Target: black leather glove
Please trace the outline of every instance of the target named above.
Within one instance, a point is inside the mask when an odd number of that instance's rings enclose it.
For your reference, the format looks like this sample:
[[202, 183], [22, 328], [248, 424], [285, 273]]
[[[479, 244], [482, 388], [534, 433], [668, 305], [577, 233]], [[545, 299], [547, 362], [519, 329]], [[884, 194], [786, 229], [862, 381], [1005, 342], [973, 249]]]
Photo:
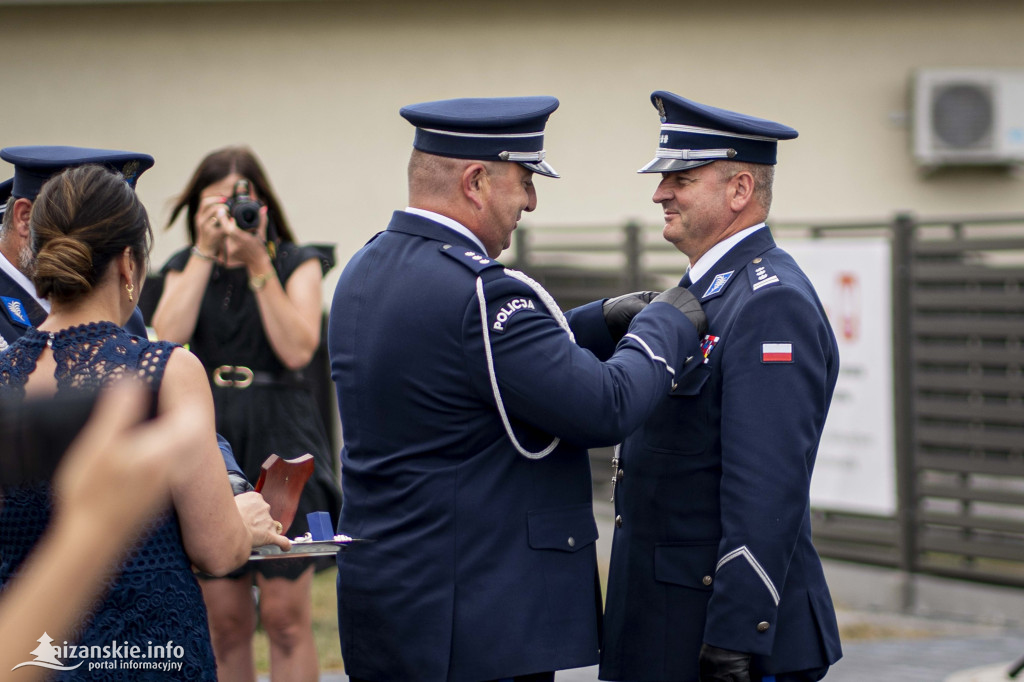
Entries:
[[703, 643], [699, 655], [699, 682], [750, 682], [750, 661], [751, 657], [750, 653], [738, 652], [719, 648]]
[[660, 293], [655, 291], [639, 291], [608, 299], [604, 302], [602, 309], [605, 321], [612, 338], [618, 343], [626, 333], [633, 317], [645, 308]]
[[237, 495], [252, 491], [254, 490], [254, 486], [243, 476], [239, 475], [237, 472], [229, 471], [228, 474], [228, 478], [232, 489], [233, 495]]
[[706, 316], [696, 297], [687, 289], [683, 287], [673, 287], [663, 292], [650, 302], [663, 302], [671, 304], [682, 312], [695, 326], [700, 337], [704, 336], [708, 328]]

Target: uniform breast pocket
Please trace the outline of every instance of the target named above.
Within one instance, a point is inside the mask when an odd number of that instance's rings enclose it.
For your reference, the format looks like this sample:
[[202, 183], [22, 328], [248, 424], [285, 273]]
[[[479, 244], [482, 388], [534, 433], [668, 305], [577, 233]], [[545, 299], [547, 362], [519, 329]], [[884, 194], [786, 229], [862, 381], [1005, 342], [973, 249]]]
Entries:
[[687, 455], [698, 455], [706, 450], [713, 435], [709, 423], [708, 412], [711, 370], [707, 365], [702, 364], [678, 377], [666, 399], [661, 402], [646, 423], [644, 429], [645, 444], [650, 449], [660, 453]]

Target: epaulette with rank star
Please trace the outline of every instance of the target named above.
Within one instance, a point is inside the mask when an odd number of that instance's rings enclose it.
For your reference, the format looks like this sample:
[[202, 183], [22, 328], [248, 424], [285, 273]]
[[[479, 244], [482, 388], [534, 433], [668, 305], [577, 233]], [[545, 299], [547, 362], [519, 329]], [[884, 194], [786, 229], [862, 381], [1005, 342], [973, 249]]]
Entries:
[[488, 268], [496, 266], [504, 267], [500, 262], [485, 255], [482, 255], [470, 249], [449, 244], [444, 244], [440, 249], [444, 254], [454, 259], [468, 268], [476, 274]]
[[770, 262], [766, 257], [757, 257], [752, 261], [751, 265], [747, 270], [751, 286], [753, 291], [757, 291], [762, 288], [780, 283], [780, 280]]

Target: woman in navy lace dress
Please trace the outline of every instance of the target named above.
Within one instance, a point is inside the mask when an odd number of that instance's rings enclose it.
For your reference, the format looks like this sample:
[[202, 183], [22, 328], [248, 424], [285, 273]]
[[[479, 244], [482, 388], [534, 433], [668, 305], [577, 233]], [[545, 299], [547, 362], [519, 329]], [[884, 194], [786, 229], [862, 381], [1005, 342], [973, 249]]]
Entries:
[[[332, 451], [313, 391], [316, 368], [309, 365], [319, 344], [323, 311], [321, 292], [323, 274], [331, 264], [316, 248], [298, 245], [258, 158], [247, 148], [229, 147], [209, 153], [201, 162], [172, 209], [171, 224], [184, 211], [191, 246], [173, 255], [164, 267], [165, 287], [151, 320], [159, 338], [188, 344], [210, 373], [218, 430], [229, 442], [246, 476], [255, 482], [265, 459], [273, 453], [286, 460], [312, 453], [316, 469], [304, 488], [289, 536], [301, 535], [307, 531], [306, 513], [324, 510], [335, 517], [340, 508], [340, 487], [330, 462], [337, 455]], [[318, 679], [318, 662], [312, 627], [311, 591], [314, 568], [303, 559], [257, 562], [226, 578], [201, 581], [209, 612], [212, 636], [222, 680], [252, 680], [255, 676], [251, 642], [257, 619], [253, 601], [253, 584], [260, 589], [259, 618], [269, 637], [271, 678], [298, 681]]]
[[[144, 279], [152, 233], [144, 207], [122, 177], [98, 166], [82, 166], [64, 171], [46, 183], [31, 210], [32, 247], [36, 257], [34, 282], [40, 295], [49, 298], [53, 309], [43, 324], [30, 330], [0, 356], [0, 391], [8, 396], [42, 397], [98, 388], [123, 376], [136, 376], [151, 388], [159, 415], [188, 403], [201, 405], [205, 442], [178, 461], [171, 483], [173, 508], [147, 526], [134, 549], [111, 578], [108, 593], [66, 643], [59, 642], [67, 679], [126, 680], [154, 679], [217, 680], [202, 594], [191, 570], [192, 565], [217, 576], [228, 573], [246, 561], [253, 540], [234, 504], [215, 436], [212, 400], [202, 365], [194, 355], [170, 342], [152, 342], [126, 333], [121, 327], [133, 312]], [[9, 580], [44, 531], [52, 511], [49, 485], [4, 490], [0, 521], [0, 580]], [[91, 651], [83, 657], [83, 646], [107, 647]], [[131, 657], [132, 646], [139, 646], [138, 657]]]

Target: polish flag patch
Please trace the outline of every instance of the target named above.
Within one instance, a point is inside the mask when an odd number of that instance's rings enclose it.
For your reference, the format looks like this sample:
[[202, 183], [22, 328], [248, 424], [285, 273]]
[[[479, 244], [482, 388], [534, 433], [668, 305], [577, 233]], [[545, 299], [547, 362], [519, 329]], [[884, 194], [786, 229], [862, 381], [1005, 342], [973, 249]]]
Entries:
[[762, 343], [762, 363], [793, 363], [792, 350], [792, 343]]

